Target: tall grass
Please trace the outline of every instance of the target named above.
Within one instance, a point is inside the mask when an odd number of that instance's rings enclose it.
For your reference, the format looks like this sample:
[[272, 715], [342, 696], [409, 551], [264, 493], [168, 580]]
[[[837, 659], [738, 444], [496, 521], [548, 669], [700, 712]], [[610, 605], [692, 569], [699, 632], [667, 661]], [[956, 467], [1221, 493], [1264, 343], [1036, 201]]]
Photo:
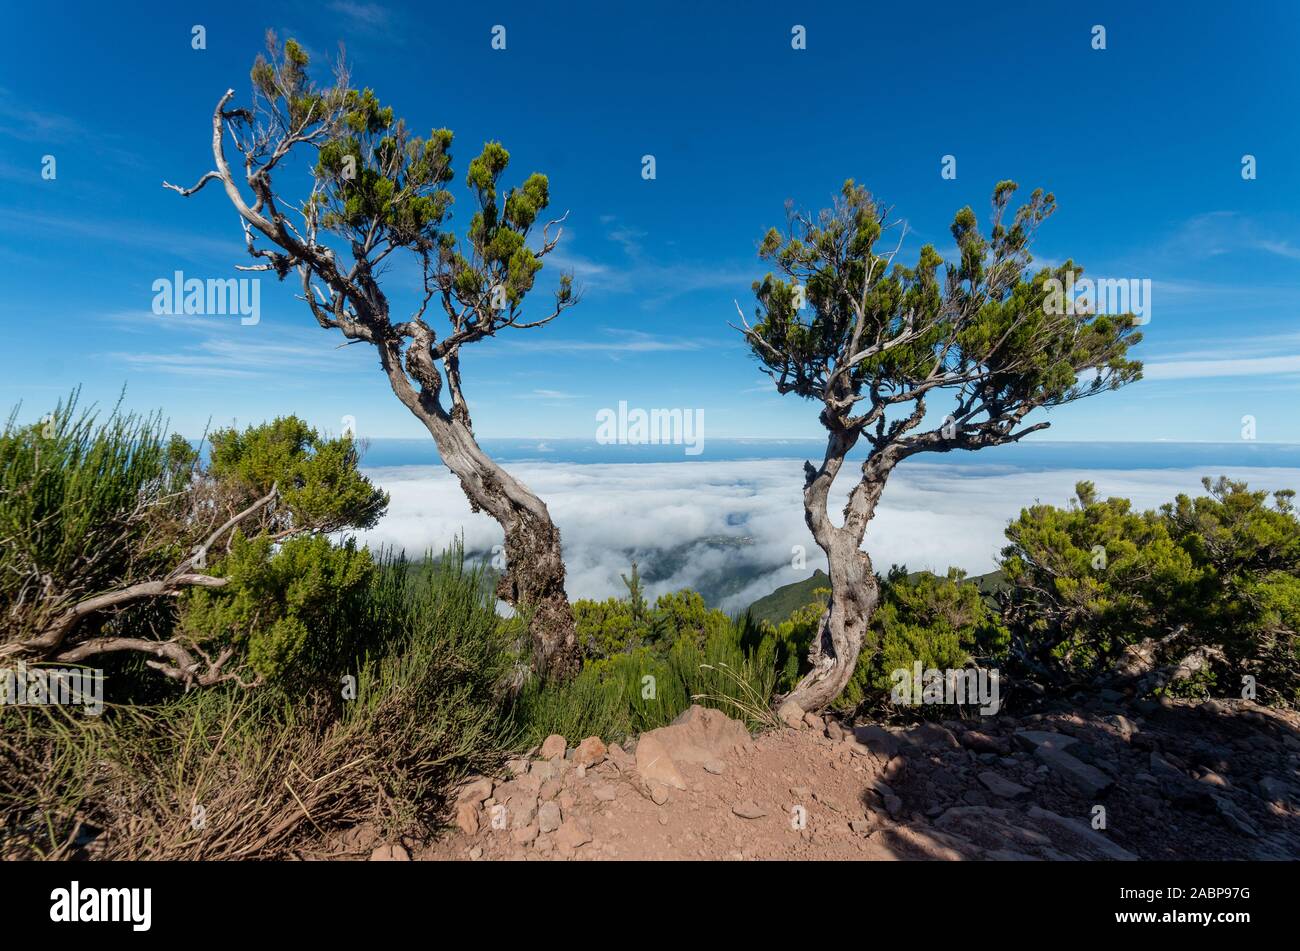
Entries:
[[535, 743], [555, 732], [574, 742], [593, 734], [615, 742], [667, 724], [694, 703], [714, 707], [755, 727], [772, 723], [767, 708], [776, 683], [775, 644], [762, 635], [747, 618], [733, 618], [726, 627], [698, 640], [683, 636], [662, 655], [645, 648], [588, 663], [574, 681], [561, 685], [526, 684], [511, 712], [525, 742]]
[[124, 413], [115, 408], [102, 422], [93, 409], [79, 410], [75, 392], [42, 421], [20, 426], [15, 408], [0, 434], [0, 605], [0, 644], [31, 634], [45, 618], [71, 600], [127, 581], [150, 566], [141, 563], [142, 510], [165, 493], [168, 444], [162, 417]]

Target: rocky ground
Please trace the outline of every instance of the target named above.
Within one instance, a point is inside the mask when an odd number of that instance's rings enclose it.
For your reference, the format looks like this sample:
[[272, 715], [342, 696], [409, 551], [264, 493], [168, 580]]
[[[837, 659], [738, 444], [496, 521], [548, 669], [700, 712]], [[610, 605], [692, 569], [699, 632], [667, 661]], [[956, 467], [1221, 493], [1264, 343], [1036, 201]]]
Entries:
[[1300, 859], [1300, 717], [1241, 702], [1132, 704], [1115, 697], [1025, 715], [905, 726], [855, 725], [807, 714], [799, 726], [750, 735], [743, 725], [714, 710], [694, 706], [671, 725], [642, 735], [628, 751], [591, 737], [572, 750], [554, 736], [531, 756], [511, 763], [508, 776], [476, 778], [460, 789], [452, 831], [434, 842], [373, 845], [362, 828], [330, 844], [337, 857], [440, 860], [645, 859], [988, 859], [993, 860]]

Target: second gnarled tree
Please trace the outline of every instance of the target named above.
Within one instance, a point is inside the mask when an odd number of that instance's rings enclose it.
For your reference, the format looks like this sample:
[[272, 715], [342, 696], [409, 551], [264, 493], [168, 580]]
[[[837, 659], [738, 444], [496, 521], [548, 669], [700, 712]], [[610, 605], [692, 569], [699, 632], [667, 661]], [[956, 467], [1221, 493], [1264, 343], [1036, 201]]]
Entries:
[[[553, 300], [540, 316], [524, 319], [521, 304], [559, 238], [547, 223], [533, 248], [528, 243], [550, 197], [547, 177], [536, 173], [503, 194], [499, 184], [510, 158], [500, 143], [490, 142], [468, 166], [467, 182], [478, 204], [462, 241], [443, 228], [452, 201], [446, 185], [452, 178], [449, 129], [435, 129], [427, 139], [414, 136], [369, 89], [353, 89], [341, 58], [331, 87], [319, 87], [309, 78], [307, 54], [291, 39], [281, 46], [269, 35], [267, 52], [252, 68], [253, 96], [250, 108], [232, 108], [233, 89], [224, 93], [211, 116], [213, 168], [190, 187], [166, 186], [187, 197], [216, 181], [241, 217], [248, 252], [258, 263], [242, 268], [300, 280], [302, 298], [321, 327], [338, 331], [349, 341], [372, 344], [394, 394], [433, 436], [443, 462], [458, 479], [474, 511], [485, 511], [503, 527], [507, 569], [498, 585], [498, 596], [530, 614], [535, 669], [556, 677], [573, 673], [581, 661], [567, 597], [559, 533], [541, 499], [484, 453], [476, 439], [461, 380], [460, 349], [508, 329], [530, 329], [546, 324], [577, 301], [569, 275], [561, 276]], [[395, 320], [380, 281], [383, 267], [395, 251], [413, 254], [422, 272], [422, 289], [409, 317]], [[311, 158], [314, 185], [305, 200], [295, 205], [282, 198], [272, 181], [299, 152]], [[440, 337], [427, 313], [431, 305], [444, 313], [448, 328]], [[236, 149], [243, 161], [232, 169], [226, 146]]]
[[[1006, 221], [1015, 183], [1000, 182], [993, 193], [991, 229], [985, 238], [970, 207], [958, 211], [951, 227], [959, 260], [947, 266], [932, 246], [923, 246], [915, 268], [894, 264], [904, 238], [879, 253], [876, 246], [891, 225], [887, 214], [865, 189], [848, 180], [833, 207], [813, 216], [790, 212], [786, 231], [770, 230], [759, 253], [776, 270], [754, 285], [757, 305], [753, 324], [741, 316], [741, 329], [753, 353], [779, 390], [816, 402], [829, 437], [821, 465], [805, 463], [804, 516], [815, 541], [827, 555], [832, 594], [809, 652], [811, 668], [787, 698], [805, 710], [820, 710], [836, 698], [852, 676], [879, 598], [878, 582], [862, 542], [890, 474], [901, 461], [918, 453], [976, 449], [1014, 442], [1050, 423], [1025, 424], [1028, 413], [1120, 387], [1141, 377], [1141, 364], [1127, 359], [1128, 348], [1140, 340], [1134, 316], [1089, 314], [1088, 308], [1047, 306], [1049, 280], [1063, 281], [1073, 262], [1031, 274], [1029, 247], [1037, 228], [1054, 210], [1054, 197], [1038, 191]], [[863, 441], [867, 452], [838, 526], [828, 512], [829, 492], [849, 453]]]

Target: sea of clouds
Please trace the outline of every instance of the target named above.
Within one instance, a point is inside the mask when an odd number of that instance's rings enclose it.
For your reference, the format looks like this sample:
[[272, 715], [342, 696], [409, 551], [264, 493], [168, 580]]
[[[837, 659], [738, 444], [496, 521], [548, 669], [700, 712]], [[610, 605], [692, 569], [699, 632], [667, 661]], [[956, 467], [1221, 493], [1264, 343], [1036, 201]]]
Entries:
[[[621, 578], [635, 557], [653, 595], [686, 587], [697, 588], [724, 610], [737, 611], [780, 586], [806, 578], [825, 563], [802, 519], [802, 459], [762, 459], [749, 461], [606, 464], [515, 462], [508, 469], [545, 500], [562, 533], [571, 598], [602, 598], [626, 594]], [[894, 563], [941, 572], [953, 565], [975, 574], [991, 571], [1004, 540], [1003, 529], [1022, 507], [1038, 502], [1064, 506], [1078, 480], [1093, 480], [1100, 495], [1130, 497], [1137, 508], [1154, 508], [1181, 492], [1198, 493], [1205, 469], [1056, 469], [1043, 471], [909, 461], [893, 473], [864, 544], [880, 572]], [[443, 468], [424, 465], [366, 469], [366, 473], [392, 495], [388, 514], [361, 538], [372, 547], [392, 546], [413, 555], [440, 550], [462, 533], [467, 551], [486, 558], [502, 540], [500, 528], [486, 515], [472, 513], [456, 480]], [[1236, 468], [1213, 471], [1247, 481], [1256, 489], [1300, 488], [1298, 468]], [[846, 464], [833, 498], [832, 517], [837, 521], [857, 468]], [[794, 567], [798, 545], [807, 553], [805, 567]]]

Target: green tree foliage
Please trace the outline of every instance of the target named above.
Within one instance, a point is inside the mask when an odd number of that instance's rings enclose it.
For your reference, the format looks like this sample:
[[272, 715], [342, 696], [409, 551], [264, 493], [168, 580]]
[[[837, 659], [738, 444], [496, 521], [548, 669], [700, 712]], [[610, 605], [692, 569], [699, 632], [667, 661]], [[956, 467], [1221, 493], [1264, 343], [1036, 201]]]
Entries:
[[[923, 245], [913, 266], [896, 261], [905, 237], [887, 241], [886, 231], [899, 223], [861, 186], [848, 179], [832, 207], [815, 215], [788, 209], [786, 229], [767, 232], [758, 253], [772, 270], [753, 285], [756, 301], [752, 323], [743, 316], [741, 330], [752, 353], [779, 391], [814, 402], [828, 438], [821, 464], [805, 463], [803, 496], [806, 522], [817, 544], [827, 554], [832, 591], [821, 637], [813, 639], [814, 662], [787, 698], [807, 710], [821, 709], [836, 699], [852, 677], [880, 598], [874, 570], [862, 544], [889, 476], [900, 462], [922, 452], [972, 451], [1015, 442], [1051, 424], [1028, 421], [1031, 413], [1111, 390], [1140, 378], [1141, 365], [1129, 358], [1129, 348], [1140, 341], [1134, 314], [1093, 314], [1090, 307], [1056, 307], [1057, 287], [1068, 285], [1081, 272], [1072, 261], [1032, 270], [1031, 244], [1039, 227], [1055, 211], [1055, 198], [1039, 189], [1013, 211], [1014, 182], [1000, 181], [994, 188], [987, 234], [969, 206], [956, 212], [950, 230], [957, 249], [954, 260], [946, 264], [932, 245]], [[847, 456], [862, 441], [868, 452], [850, 487], [840, 524], [831, 519], [827, 503]]]
[[[1003, 222], [1017, 184], [1004, 180], [993, 190], [993, 227], [985, 238], [970, 206], [959, 210], [950, 228], [959, 256], [941, 275], [943, 260], [930, 244], [922, 247], [916, 266], [893, 265], [894, 253], [876, 247], [889, 225], [887, 214], [864, 188], [849, 179], [835, 208], [816, 218], [792, 215], [789, 234], [771, 228], [758, 251], [786, 279], [770, 274], [755, 284], [759, 321], [745, 334], [753, 354], [776, 379], [778, 390], [829, 403], [829, 420], [866, 434], [875, 448], [897, 442], [922, 420], [899, 425], [884, 415], [887, 408], [915, 403], [932, 390], [947, 390], [957, 399], [952, 434], [924, 433], [900, 445], [909, 452], [937, 448], [975, 448], [1005, 440], [1028, 409], [1065, 403], [1100, 390], [1115, 388], [1140, 377], [1140, 364], [1127, 358], [1127, 349], [1141, 340], [1132, 314], [1050, 313], [1048, 281], [1082, 273], [1074, 261], [1029, 273], [1029, 247], [1038, 226], [1055, 211], [1055, 197], [1037, 190], [1008, 223]], [[803, 288], [806, 306], [800, 309], [797, 288]]]
[[885, 695], [892, 685], [891, 674], [900, 669], [911, 671], [918, 660], [925, 669], [957, 669], [998, 659], [1005, 649], [1008, 635], [995, 610], [976, 585], [965, 580], [965, 572], [951, 567], [944, 578], [925, 571], [909, 578], [905, 568], [893, 568], [885, 580], [881, 607], [872, 624], [872, 638], [877, 648], [865, 663], [861, 662], [843, 697], [846, 705], [852, 706], [873, 695]]
[[660, 595], [651, 607], [645, 597], [637, 566], [634, 562], [631, 575], [622, 577], [629, 593], [626, 599], [610, 598], [600, 602], [584, 599], [574, 602], [573, 607], [579, 639], [585, 653], [592, 658], [602, 658], [644, 647], [662, 653], [681, 640], [688, 639], [700, 646], [715, 634], [728, 628], [731, 622], [726, 613], [709, 608], [700, 593], [687, 589]]
[[244, 533], [254, 526], [247, 523], [236, 529], [227, 553], [212, 565], [212, 573], [227, 580], [225, 588], [188, 590], [180, 602], [180, 633], [210, 653], [232, 645], [242, 654], [256, 677], [268, 680], [302, 679], [334, 670], [348, 643], [358, 604], [372, 578], [374, 567], [370, 554], [347, 538], [335, 544], [327, 534], [372, 526], [386, 509], [389, 497], [358, 472], [358, 448], [349, 436], [326, 438], [294, 416], [239, 430], [232, 428], [214, 431], [207, 477], [244, 504], [278, 488], [277, 504], [259, 522], [256, 533]]
[[1295, 704], [1300, 686], [1300, 526], [1293, 505], [1293, 492], [1253, 492], [1242, 482], [1206, 479], [1204, 496], [1181, 495], [1156, 511], [1134, 512], [1127, 499], [1098, 499], [1092, 483], [1079, 483], [1074, 501], [1066, 508], [1038, 505], [1025, 509], [1009, 527], [1002, 561], [1009, 583], [1005, 611], [1013, 633], [1011, 660], [1031, 675], [1053, 684], [1090, 683], [1117, 679], [1184, 692], [1214, 690], [1238, 696], [1244, 677], [1253, 677], [1260, 701]]
[[642, 622], [646, 617], [647, 606], [641, 581], [637, 562], [633, 560], [630, 575], [620, 575], [628, 591], [628, 601], [633, 621]]
[[731, 620], [717, 612], [721, 619], [713, 622], [706, 636], [688, 627], [676, 641], [663, 641], [651, 647], [641, 646], [596, 659], [588, 659], [576, 679], [561, 685], [529, 681], [513, 710], [516, 721], [532, 743], [556, 732], [575, 742], [591, 734], [618, 741], [667, 724], [693, 703], [716, 707], [730, 716], [756, 724], [768, 722], [767, 706], [777, 679], [773, 638], [744, 619]]
[[635, 562], [630, 575], [622, 576], [629, 593], [626, 599], [578, 600], [573, 605], [578, 632], [587, 659], [580, 674], [570, 684], [546, 686], [530, 681], [519, 699], [515, 715], [526, 735], [538, 740], [555, 731], [575, 741], [593, 733], [615, 740], [666, 724], [694, 702], [714, 706], [736, 717], [760, 723], [767, 717], [766, 706], [777, 681], [778, 653], [784, 649], [771, 629], [708, 607], [700, 593], [690, 590], [665, 593], [648, 605]]
[[359, 456], [357, 444], [350, 436], [326, 438], [294, 416], [240, 430], [229, 428], [210, 433], [211, 453], [208, 475], [232, 492], [236, 492], [249, 502], [266, 494], [274, 486], [279, 489], [275, 525], [279, 533], [326, 532], [373, 527], [386, 508], [389, 496], [373, 486], [358, 470]]

